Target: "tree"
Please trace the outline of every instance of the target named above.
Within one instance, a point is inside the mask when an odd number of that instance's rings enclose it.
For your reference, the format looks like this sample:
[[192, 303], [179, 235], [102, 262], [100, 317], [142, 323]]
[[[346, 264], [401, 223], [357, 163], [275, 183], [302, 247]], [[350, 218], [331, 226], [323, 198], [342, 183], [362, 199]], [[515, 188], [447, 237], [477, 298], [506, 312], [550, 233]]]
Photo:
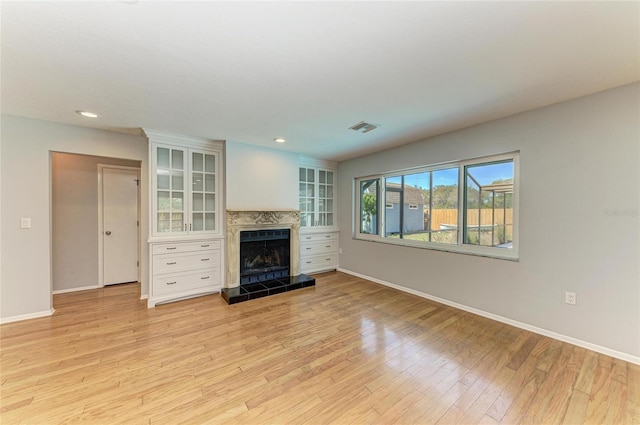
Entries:
[[[373, 217], [377, 214], [377, 198], [374, 194], [370, 193], [364, 193], [362, 197], [362, 207], [361, 205], [362, 213], [362, 217], [367, 225], [367, 229], [369, 233]], [[362, 229], [363, 231], [366, 229]]]
[[[431, 203], [433, 209], [453, 209], [457, 208], [458, 204], [457, 200], [458, 196], [458, 186], [454, 184], [452, 185], [440, 185], [433, 187]], [[431, 193], [428, 189], [421, 189], [423, 197], [425, 202], [425, 206], [428, 206]]]
[[375, 195], [370, 193], [365, 193], [363, 196], [363, 210], [367, 216], [371, 217], [375, 215], [377, 211], [377, 200]]
[[433, 188], [433, 194], [432, 205], [434, 209], [453, 209], [457, 208], [458, 204], [458, 186], [454, 184], [455, 185], [438, 185]]

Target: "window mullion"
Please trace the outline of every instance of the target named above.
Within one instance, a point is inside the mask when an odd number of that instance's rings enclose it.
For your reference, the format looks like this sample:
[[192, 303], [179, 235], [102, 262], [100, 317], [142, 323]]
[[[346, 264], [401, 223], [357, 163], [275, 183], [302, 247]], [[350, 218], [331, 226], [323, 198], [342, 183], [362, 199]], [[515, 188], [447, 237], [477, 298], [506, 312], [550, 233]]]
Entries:
[[431, 170], [429, 173], [429, 214], [428, 227], [429, 225], [428, 232], [428, 238], [429, 242], [432, 242], [432, 220], [431, 222], [433, 215], [433, 173]]
[[378, 203], [378, 215], [379, 217], [377, 225], [378, 229], [378, 235], [381, 237], [386, 237], [386, 208], [385, 210], [386, 202], [386, 178], [382, 177], [379, 180], [379, 184], [377, 189], [378, 195], [377, 199]]
[[459, 179], [458, 188], [458, 242], [458, 246], [463, 246], [464, 230], [466, 223], [465, 217], [466, 205], [467, 200], [465, 195], [466, 189], [466, 178], [464, 174], [464, 165], [460, 164], [458, 174]]
[[404, 180], [405, 176], [401, 175], [400, 191], [399, 196], [399, 234], [400, 239], [404, 239], [404, 213], [405, 215], [404, 208]]

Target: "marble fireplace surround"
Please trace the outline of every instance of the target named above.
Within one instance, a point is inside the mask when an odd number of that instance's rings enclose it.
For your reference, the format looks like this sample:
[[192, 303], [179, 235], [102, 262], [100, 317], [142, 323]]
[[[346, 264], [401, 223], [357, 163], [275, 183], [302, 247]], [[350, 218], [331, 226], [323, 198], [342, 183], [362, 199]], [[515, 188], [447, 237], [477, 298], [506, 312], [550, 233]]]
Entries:
[[226, 215], [226, 276], [225, 287], [230, 288], [240, 287], [240, 231], [275, 229], [290, 229], [290, 276], [296, 276], [300, 274], [300, 249], [299, 245], [300, 235], [300, 215], [298, 210], [288, 209], [280, 209], [276, 210], [227, 210]]

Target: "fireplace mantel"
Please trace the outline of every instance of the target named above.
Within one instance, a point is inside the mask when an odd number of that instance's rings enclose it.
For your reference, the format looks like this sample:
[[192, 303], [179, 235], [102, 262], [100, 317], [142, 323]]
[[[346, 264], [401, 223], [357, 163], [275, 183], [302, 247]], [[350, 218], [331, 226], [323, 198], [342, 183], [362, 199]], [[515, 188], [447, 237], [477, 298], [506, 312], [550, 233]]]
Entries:
[[300, 214], [298, 210], [288, 209], [278, 209], [274, 210], [226, 210], [226, 287], [231, 288], [240, 286], [240, 231], [274, 229], [290, 229], [290, 276], [296, 276], [300, 274], [299, 246], [300, 236]]

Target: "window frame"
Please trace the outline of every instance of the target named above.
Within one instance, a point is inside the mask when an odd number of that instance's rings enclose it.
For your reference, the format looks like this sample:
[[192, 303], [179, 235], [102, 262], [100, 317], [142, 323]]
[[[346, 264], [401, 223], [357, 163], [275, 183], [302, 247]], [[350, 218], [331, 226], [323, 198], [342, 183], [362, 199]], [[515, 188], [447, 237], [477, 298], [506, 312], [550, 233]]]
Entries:
[[363, 177], [354, 180], [355, 206], [354, 204], [355, 210], [353, 216], [353, 220], [352, 227], [354, 231], [354, 235], [358, 235], [356, 239], [369, 240], [376, 240], [380, 237], [379, 233], [380, 229], [380, 216], [383, 216], [386, 209], [381, 209], [382, 204], [381, 199], [382, 192], [380, 185], [380, 180], [377, 181], [376, 194], [377, 205], [376, 216], [377, 224], [376, 229], [376, 233], [365, 233], [361, 231], [362, 227], [362, 222], [360, 217], [362, 198], [362, 193], [360, 192], [361, 182], [366, 182], [372, 180], [377, 180], [379, 176], [373, 175], [375, 176]]
[[[520, 195], [519, 180], [520, 156], [518, 151], [443, 163], [434, 164], [397, 170], [353, 179], [354, 198], [355, 202], [353, 214], [353, 232], [352, 237], [357, 240], [363, 240], [389, 244], [465, 254], [517, 261], [519, 260], [519, 199]], [[432, 172], [451, 168], [458, 168], [458, 228], [457, 243], [453, 244], [392, 238], [386, 236], [386, 217], [379, 213], [386, 211], [386, 179], [411, 174], [423, 172]], [[512, 197], [513, 213], [512, 248], [505, 248], [468, 244], [464, 243], [464, 233], [465, 214], [467, 201], [466, 196], [465, 172], [466, 167], [503, 162], [513, 161], [513, 193]], [[378, 218], [376, 234], [360, 233], [360, 182], [373, 180], [378, 179]]]

